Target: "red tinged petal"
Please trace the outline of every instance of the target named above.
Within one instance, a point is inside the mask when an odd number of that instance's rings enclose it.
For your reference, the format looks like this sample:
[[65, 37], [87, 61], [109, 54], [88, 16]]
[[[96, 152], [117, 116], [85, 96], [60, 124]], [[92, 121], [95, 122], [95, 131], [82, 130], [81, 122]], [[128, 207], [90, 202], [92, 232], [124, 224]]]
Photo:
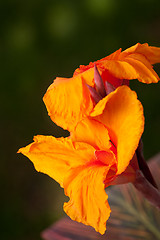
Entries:
[[109, 137], [107, 128], [101, 123], [96, 120], [90, 118], [86, 118], [77, 124], [77, 125], [74, 131], [74, 132], [71, 133], [71, 137], [72, 141], [79, 142], [83, 142], [88, 143], [88, 144], [93, 146], [95, 149], [102, 150], [108, 150], [111, 146], [110, 139]]
[[116, 164], [116, 157], [114, 153], [110, 150], [106, 151], [102, 150], [97, 150], [96, 152], [95, 150], [95, 155], [98, 160], [102, 163], [103, 163], [107, 166], [111, 166], [115, 164]]

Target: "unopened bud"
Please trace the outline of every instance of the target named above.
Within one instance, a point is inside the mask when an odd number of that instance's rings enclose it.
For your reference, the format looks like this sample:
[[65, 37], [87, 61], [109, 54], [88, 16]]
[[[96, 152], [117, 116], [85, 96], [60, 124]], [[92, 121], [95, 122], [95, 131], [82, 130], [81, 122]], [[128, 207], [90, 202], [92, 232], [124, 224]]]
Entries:
[[99, 72], [97, 68], [96, 64], [94, 64], [94, 79], [97, 92], [102, 96], [102, 98], [106, 96], [106, 93], [103, 81]]
[[105, 81], [105, 90], [107, 95], [115, 90], [115, 87], [111, 84], [109, 82]]
[[96, 104], [102, 99], [102, 98], [95, 89], [87, 84], [86, 84], [89, 90], [92, 97]]

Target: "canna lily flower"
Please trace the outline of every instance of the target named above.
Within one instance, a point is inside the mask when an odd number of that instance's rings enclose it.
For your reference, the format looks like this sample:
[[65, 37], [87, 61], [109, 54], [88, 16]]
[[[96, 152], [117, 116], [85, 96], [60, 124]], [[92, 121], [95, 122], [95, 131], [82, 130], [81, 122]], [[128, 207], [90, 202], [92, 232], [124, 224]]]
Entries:
[[[47, 91], [43, 99], [47, 109], [48, 113], [52, 120], [54, 122], [61, 127], [71, 132], [73, 131], [79, 121], [83, 119], [84, 117], [89, 116], [95, 106], [95, 102], [90, 94], [90, 90], [96, 89], [95, 82], [95, 64], [106, 88], [107, 83], [109, 83], [116, 88], [122, 85], [129, 85], [129, 80], [137, 79], [141, 82], [146, 83], [155, 83], [159, 81], [159, 78], [157, 74], [153, 69], [152, 65], [156, 63], [160, 62], [160, 48], [148, 46], [148, 44], [141, 44], [139, 43], [134, 46], [129, 48], [122, 52], [120, 49], [110, 55], [87, 66], [80, 66], [74, 73], [73, 77], [69, 78], [56, 78], [50, 86]], [[101, 97], [104, 97], [103, 93]], [[91, 88], [89, 91], [89, 86]]]
[[[65, 194], [69, 197], [69, 201], [64, 204], [64, 210], [69, 216], [72, 219], [93, 227], [103, 235], [106, 229], [106, 222], [110, 215], [110, 208], [107, 199], [109, 199], [104, 189], [111, 184], [115, 184], [117, 179], [123, 175], [128, 176], [128, 181], [134, 181], [134, 167], [131, 172], [130, 163], [134, 157], [135, 152], [144, 129], [144, 125], [143, 108], [141, 104], [138, 100], [135, 92], [130, 90], [128, 86], [121, 86], [103, 98], [94, 106], [91, 100], [88, 89], [81, 78], [77, 75], [74, 79], [75, 87], [72, 79], [68, 80], [59, 80], [55, 84], [61, 84], [64, 96], [60, 106], [62, 113], [60, 120], [62, 125], [64, 124], [69, 130], [68, 124], [77, 118], [76, 126], [72, 130], [69, 137], [65, 138], [56, 138], [52, 136], [38, 136], [34, 137], [34, 142], [18, 151], [28, 157], [34, 164], [36, 170], [46, 174], [57, 181], [64, 190]], [[82, 113], [79, 119], [77, 113], [76, 104], [82, 101], [86, 104], [82, 105]], [[71, 103], [71, 97], [66, 94], [65, 81], [70, 87], [70, 94], [73, 98]], [[87, 114], [83, 114], [83, 107], [87, 110]], [[63, 112], [67, 113], [67, 122]], [[59, 95], [55, 95], [53, 99], [53, 101]], [[52, 84], [50, 91], [54, 87]], [[77, 95], [82, 97], [78, 99]], [[64, 108], [68, 106], [67, 110]], [[73, 115], [75, 110], [75, 116]]]

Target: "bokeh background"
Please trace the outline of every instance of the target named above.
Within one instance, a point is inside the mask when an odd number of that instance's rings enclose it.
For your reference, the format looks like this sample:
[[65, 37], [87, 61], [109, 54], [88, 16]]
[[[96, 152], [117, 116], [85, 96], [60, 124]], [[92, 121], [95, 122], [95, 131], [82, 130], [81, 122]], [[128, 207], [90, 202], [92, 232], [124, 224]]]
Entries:
[[[63, 215], [62, 205], [65, 198], [63, 192], [59, 185], [47, 176], [36, 172], [31, 162], [23, 156], [16, 153], [19, 148], [32, 142], [32, 137], [38, 134], [60, 136], [67, 136], [67, 132], [56, 126], [48, 117], [42, 98], [46, 90], [56, 76], [71, 77], [75, 69], [81, 64], [87, 64], [92, 61], [102, 58], [121, 47], [123, 50], [139, 42], [142, 43], [147, 42], [151, 45], [160, 46], [160, 0], [84, 0], [78, 1], [72, 0], [0, 0], [0, 114], [0, 147], [1, 151], [0, 174], [1, 190], [0, 221], [1, 230], [0, 235], [2, 240], [40, 240], [40, 232]], [[138, 95], [144, 106], [146, 121], [146, 127], [143, 137], [146, 160], [160, 151], [160, 84], [145, 85], [135, 80], [131, 84], [131, 88], [137, 91]], [[160, 75], [160, 64], [154, 67]]]

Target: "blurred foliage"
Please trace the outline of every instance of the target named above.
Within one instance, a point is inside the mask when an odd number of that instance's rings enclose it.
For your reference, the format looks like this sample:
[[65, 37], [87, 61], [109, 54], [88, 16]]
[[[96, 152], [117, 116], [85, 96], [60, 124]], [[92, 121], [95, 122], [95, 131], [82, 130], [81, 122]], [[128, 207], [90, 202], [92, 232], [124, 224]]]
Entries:
[[[32, 164], [24, 156], [15, 154], [18, 148], [24, 146], [32, 141], [32, 137], [37, 134], [52, 135], [57, 137], [69, 134], [51, 122], [47, 114], [42, 98], [47, 88], [56, 76], [70, 77], [75, 69], [81, 64], [87, 64], [92, 61], [102, 58], [121, 47], [124, 49], [138, 42], [142, 43], [147, 42], [151, 45], [160, 46], [160, 33], [159, 29], [160, 23], [160, 0], [136, 0], [132, 1], [122, 0], [84, 0], [80, 1], [68, 0], [36, 0], [32, 1], [8, 0], [0, 0], [0, 62], [1, 84], [0, 104], [1, 114], [1, 139], [1, 166], [0, 170], [1, 176], [1, 225], [2, 229], [1, 234], [2, 239], [30, 240], [40, 239], [39, 233], [62, 214], [63, 192], [56, 183], [46, 176], [35, 171]], [[146, 129], [143, 136], [145, 156], [150, 157], [159, 151], [160, 117], [159, 111], [160, 107], [160, 84], [146, 85], [134, 81], [130, 86], [138, 92], [139, 98], [144, 106], [146, 121]], [[157, 71], [160, 75], [160, 65], [156, 65]]]

